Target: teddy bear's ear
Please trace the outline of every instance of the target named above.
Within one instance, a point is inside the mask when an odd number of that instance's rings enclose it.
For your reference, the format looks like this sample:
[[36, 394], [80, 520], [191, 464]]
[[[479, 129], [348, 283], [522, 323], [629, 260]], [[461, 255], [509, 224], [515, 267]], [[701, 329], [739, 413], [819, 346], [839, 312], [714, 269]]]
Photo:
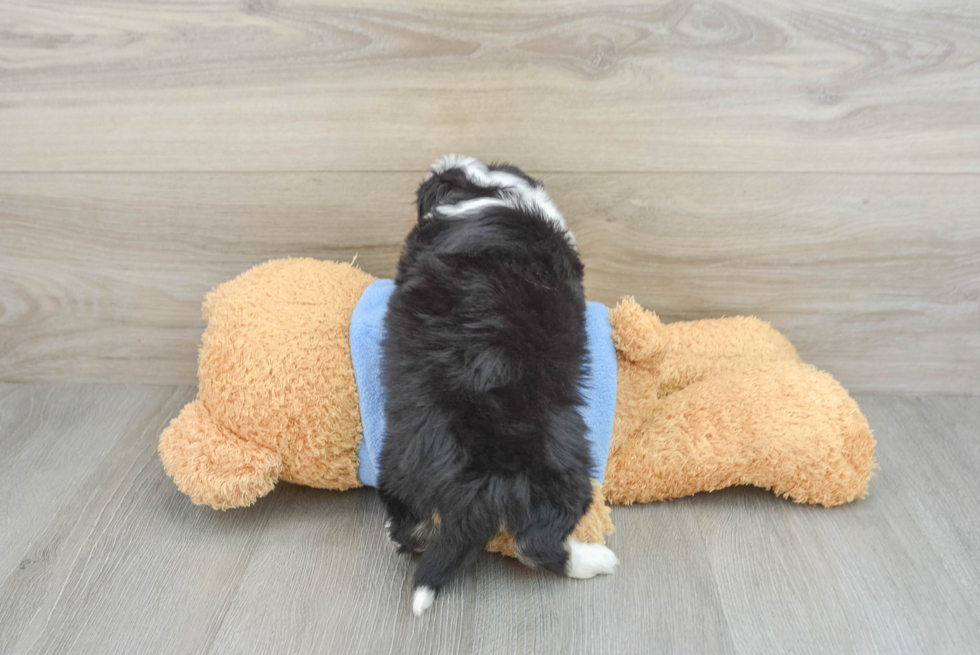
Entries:
[[666, 352], [667, 338], [663, 324], [654, 312], [643, 309], [632, 297], [625, 297], [610, 312], [609, 317], [616, 349], [633, 362], [647, 362], [654, 363], [662, 359]]

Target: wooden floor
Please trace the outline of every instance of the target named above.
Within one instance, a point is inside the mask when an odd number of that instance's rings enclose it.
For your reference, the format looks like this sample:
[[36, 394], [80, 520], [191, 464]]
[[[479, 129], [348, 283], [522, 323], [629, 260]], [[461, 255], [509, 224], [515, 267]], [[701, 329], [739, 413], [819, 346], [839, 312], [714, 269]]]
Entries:
[[738, 488], [666, 503], [613, 508], [617, 531], [609, 541], [623, 563], [615, 576], [582, 582], [532, 572], [511, 560], [487, 554], [439, 598], [433, 611], [417, 621], [409, 608], [411, 560], [395, 554], [382, 534], [382, 511], [374, 491], [326, 492], [284, 484], [251, 508], [222, 513], [192, 505], [165, 476], [155, 451], [158, 433], [195, 391], [189, 387], [83, 385], [0, 385], [0, 653], [597, 653], [616, 655], [631, 653], [980, 653], [980, 397], [858, 396], [878, 438], [880, 470], [867, 499], [834, 510], [795, 505], [761, 490]]

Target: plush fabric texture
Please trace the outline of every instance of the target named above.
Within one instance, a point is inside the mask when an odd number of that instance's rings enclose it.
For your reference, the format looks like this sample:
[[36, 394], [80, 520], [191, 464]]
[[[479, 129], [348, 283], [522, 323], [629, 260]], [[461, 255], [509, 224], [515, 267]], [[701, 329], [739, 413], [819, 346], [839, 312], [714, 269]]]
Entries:
[[199, 388], [197, 400], [187, 406], [161, 435], [159, 450], [166, 471], [193, 501], [220, 509], [247, 506], [271, 490], [278, 479], [310, 486], [342, 490], [360, 486], [357, 476], [357, 449], [362, 429], [348, 335], [350, 317], [363, 291], [375, 278], [347, 264], [303, 259], [287, 259], [265, 263], [218, 287], [207, 296], [203, 312], [208, 323], [199, 352]]
[[609, 312], [618, 354], [619, 376], [616, 423], [604, 490], [606, 498], [613, 503], [652, 502], [743, 484], [766, 488], [796, 501], [831, 506], [865, 497], [874, 468], [874, 440], [867, 421], [849, 394], [829, 375], [802, 363], [793, 345], [768, 324], [750, 316], [665, 324], [628, 297]]
[[[381, 453], [385, 435], [385, 394], [381, 378], [382, 358], [383, 321], [389, 299], [395, 287], [393, 280], [381, 279], [371, 284], [364, 292], [352, 314], [350, 329], [350, 345], [359, 398], [363, 433], [358, 452], [358, 477], [365, 486], [377, 486]], [[602, 303], [587, 303], [586, 316], [586, 332], [589, 354], [589, 361], [584, 381], [583, 397], [586, 401], [580, 412], [588, 428], [587, 434], [593, 461], [593, 478], [601, 483], [605, 474], [614, 423], [616, 400], [616, 353], [608, 317], [608, 310]]]
[[[832, 377], [803, 363], [790, 342], [759, 319], [740, 317], [665, 324], [628, 298], [608, 312], [616, 354], [616, 402], [609, 456], [603, 484], [594, 484], [594, 504], [575, 531], [581, 541], [600, 541], [613, 530], [605, 502], [626, 503], [663, 500], [738, 484], [758, 485], [797, 501], [832, 506], [865, 496], [875, 467], [872, 431], [854, 401]], [[161, 436], [159, 450], [166, 471], [194, 502], [222, 509], [247, 506], [272, 489], [278, 479], [324, 488], [343, 489], [360, 486], [357, 474], [362, 425], [349, 334], [352, 314], [363, 292], [376, 279], [347, 264], [299, 259], [267, 262], [209, 293], [204, 309], [208, 324], [200, 350], [198, 398], [183, 409]], [[508, 553], [508, 537], [499, 536], [490, 546]]]

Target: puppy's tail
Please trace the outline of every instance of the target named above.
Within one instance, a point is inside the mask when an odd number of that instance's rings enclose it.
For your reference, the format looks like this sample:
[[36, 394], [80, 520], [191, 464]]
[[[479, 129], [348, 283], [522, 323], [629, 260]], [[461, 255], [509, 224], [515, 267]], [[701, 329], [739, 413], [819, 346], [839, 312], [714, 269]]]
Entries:
[[413, 603], [413, 611], [416, 616], [421, 616], [433, 603], [440, 590], [456, 573], [470, 564], [496, 532], [497, 526], [493, 520], [480, 520], [471, 515], [463, 519], [448, 519], [444, 516], [438, 538], [423, 552], [415, 573]]

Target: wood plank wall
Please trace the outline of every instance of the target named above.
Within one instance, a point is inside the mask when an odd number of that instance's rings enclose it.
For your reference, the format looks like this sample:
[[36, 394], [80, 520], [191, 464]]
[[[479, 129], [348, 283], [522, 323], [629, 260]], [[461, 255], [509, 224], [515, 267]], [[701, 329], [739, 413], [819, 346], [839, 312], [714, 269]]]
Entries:
[[101, 0], [85, 3], [0, 0], [0, 381], [194, 382], [203, 292], [272, 256], [306, 256], [350, 260], [379, 277], [392, 274], [401, 240], [413, 221], [412, 194], [429, 163], [448, 151], [511, 160], [542, 177], [576, 233], [586, 264], [589, 297], [610, 303], [629, 293], [668, 320], [750, 313], [770, 321], [792, 339], [806, 360], [830, 371], [854, 391], [980, 393], [980, 5], [968, 0], [695, 2], [687, 0], [611, 3], [588, 0], [457, 2], [438, 0], [351, 3]]

